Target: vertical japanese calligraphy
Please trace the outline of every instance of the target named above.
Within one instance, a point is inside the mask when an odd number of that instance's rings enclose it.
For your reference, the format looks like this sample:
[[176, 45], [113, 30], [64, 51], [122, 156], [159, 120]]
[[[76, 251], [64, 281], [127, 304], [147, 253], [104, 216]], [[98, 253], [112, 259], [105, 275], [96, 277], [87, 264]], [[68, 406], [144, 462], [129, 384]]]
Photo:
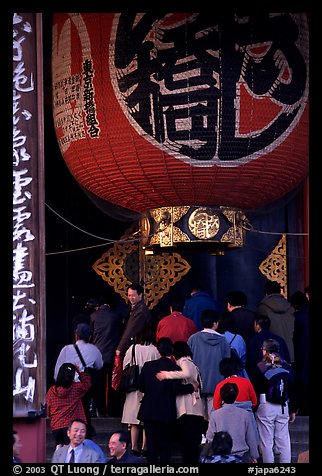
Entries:
[[37, 189], [38, 185], [38, 129], [39, 117], [37, 117], [36, 57], [35, 14], [15, 13], [13, 17], [13, 404], [14, 416], [19, 416], [40, 406], [36, 393], [40, 349], [39, 344], [39, 304], [38, 300], [39, 292], [39, 238], [38, 234], [41, 220], [41, 213], [39, 213]]

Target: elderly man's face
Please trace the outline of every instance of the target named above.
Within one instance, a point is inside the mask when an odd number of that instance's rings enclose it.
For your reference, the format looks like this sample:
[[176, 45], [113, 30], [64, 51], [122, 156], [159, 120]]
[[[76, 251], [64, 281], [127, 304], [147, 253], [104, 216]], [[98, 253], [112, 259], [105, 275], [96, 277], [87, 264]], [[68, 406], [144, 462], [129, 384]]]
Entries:
[[110, 455], [113, 457], [119, 458], [125, 453], [126, 449], [126, 443], [124, 442], [120, 442], [119, 438], [119, 434], [115, 433], [110, 438], [109, 443], [109, 447]]
[[85, 424], [76, 421], [75, 423], [74, 421], [70, 429], [67, 433], [69, 438], [70, 438], [70, 443], [72, 447], [74, 447], [80, 445], [84, 440], [86, 436], [86, 428]]

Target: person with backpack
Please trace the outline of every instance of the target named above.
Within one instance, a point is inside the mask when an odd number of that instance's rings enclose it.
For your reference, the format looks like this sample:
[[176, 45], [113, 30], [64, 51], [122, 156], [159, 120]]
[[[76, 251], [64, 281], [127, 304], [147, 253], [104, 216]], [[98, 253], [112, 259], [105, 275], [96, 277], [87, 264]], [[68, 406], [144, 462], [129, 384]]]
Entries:
[[239, 334], [232, 332], [230, 327], [231, 323], [227, 315], [223, 315], [220, 320], [218, 328], [218, 332], [224, 335], [230, 348], [231, 353], [230, 357], [234, 360], [237, 366], [236, 369], [236, 375], [250, 379], [245, 368], [246, 364], [247, 356], [247, 350], [246, 343], [243, 337]]
[[275, 458], [274, 451], [278, 457], [279, 463], [291, 463], [291, 446], [289, 430], [289, 423], [294, 423], [296, 413], [294, 395], [294, 372], [291, 365], [282, 359], [279, 353], [279, 343], [273, 339], [266, 339], [263, 343], [262, 348], [263, 358], [257, 365], [257, 374], [254, 373], [253, 385], [259, 398], [259, 405], [256, 412], [256, 418], [259, 436], [259, 445], [263, 463], [275, 463]]

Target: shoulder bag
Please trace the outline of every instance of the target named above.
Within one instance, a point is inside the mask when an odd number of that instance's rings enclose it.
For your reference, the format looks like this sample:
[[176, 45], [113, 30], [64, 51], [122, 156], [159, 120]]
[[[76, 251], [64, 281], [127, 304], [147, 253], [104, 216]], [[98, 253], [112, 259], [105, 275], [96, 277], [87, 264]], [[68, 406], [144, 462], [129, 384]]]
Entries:
[[74, 347], [84, 368], [84, 371], [90, 375], [91, 377], [91, 381], [93, 386], [97, 385], [99, 377], [98, 374], [98, 369], [97, 369], [94, 367], [87, 367], [84, 359], [77, 344], [74, 344]]
[[135, 357], [135, 344], [133, 344], [132, 351], [131, 361], [123, 370], [120, 383], [119, 388], [127, 393], [133, 392], [138, 389], [138, 383], [140, 371], [139, 366], [136, 362]]

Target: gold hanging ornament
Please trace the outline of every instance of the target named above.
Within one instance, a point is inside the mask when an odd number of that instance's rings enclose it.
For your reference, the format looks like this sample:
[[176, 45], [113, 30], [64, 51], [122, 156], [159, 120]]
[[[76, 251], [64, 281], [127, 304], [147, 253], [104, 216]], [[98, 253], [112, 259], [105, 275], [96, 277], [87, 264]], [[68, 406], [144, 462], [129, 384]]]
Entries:
[[127, 290], [129, 285], [133, 283], [144, 282], [144, 301], [151, 310], [169, 290], [175, 284], [189, 271], [191, 267], [187, 261], [183, 259], [179, 253], [162, 253], [157, 255], [149, 254], [145, 254], [143, 246], [146, 240], [145, 235], [149, 235], [148, 223], [143, 219], [140, 224], [140, 232], [143, 240], [135, 240], [135, 236], [139, 233], [132, 227], [126, 231], [119, 241], [99, 258], [92, 266], [95, 272], [115, 290], [123, 299], [127, 300]]
[[260, 264], [259, 269], [266, 278], [271, 281], [276, 281], [280, 284], [281, 288], [281, 293], [287, 300], [287, 269], [286, 250], [287, 246], [286, 241], [286, 236], [287, 235], [283, 234], [280, 240], [273, 250], [264, 261]]

